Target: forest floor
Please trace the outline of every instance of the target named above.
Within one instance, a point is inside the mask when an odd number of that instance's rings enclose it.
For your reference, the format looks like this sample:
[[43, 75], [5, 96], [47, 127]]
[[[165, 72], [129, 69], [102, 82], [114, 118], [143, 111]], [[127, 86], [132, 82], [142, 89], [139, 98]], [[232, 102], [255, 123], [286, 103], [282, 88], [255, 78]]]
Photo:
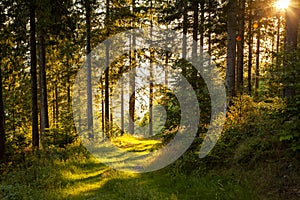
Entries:
[[105, 199], [109, 200], [114, 199], [134, 200], [139, 199], [144, 200], [148, 199], [155, 200], [168, 199], [172, 200], [181, 199], [201, 199], [205, 200], [216, 199], [239, 199], [243, 200], [252, 199], [258, 199], [257, 195], [246, 184], [238, 182], [229, 177], [225, 177], [217, 175], [188, 175], [168, 173], [166, 169], [143, 174], [119, 172], [103, 165], [93, 158], [77, 161], [58, 161], [52, 164], [48, 163], [44, 165], [40, 162], [39, 167], [31, 167], [27, 169], [20, 169], [6, 175], [4, 180], [2, 180], [0, 188], [1, 199], [57, 199], [91, 199]]
[[[0, 180], [0, 199], [6, 200], [41, 200], [58, 200], [62, 199], [79, 200], [96, 200], [100, 199], [109, 200], [113, 199], [122, 200], [183, 200], [187, 199], [196, 200], [225, 200], [230, 199], [234, 200], [283, 199], [297, 199], [299, 191], [295, 191], [294, 183], [289, 185], [289, 177], [293, 178], [297, 171], [293, 170], [290, 174], [284, 171], [286, 173], [279, 175], [279, 166], [285, 162], [277, 163], [260, 162], [255, 167], [233, 166], [229, 168], [223, 166], [219, 163], [214, 169], [210, 169], [211, 166], [206, 166], [208, 170], [195, 169], [189, 170], [192, 168], [198, 168], [197, 164], [193, 164], [191, 155], [186, 154], [174, 163], [164, 168], [157, 171], [145, 173], [133, 173], [117, 171], [101, 163], [95, 158], [73, 147], [65, 149], [60, 149], [54, 148], [50, 153], [42, 152], [38, 159], [33, 155], [25, 156], [25, 161], [17, 166], [12, 163], [2, 171], [2, 176]], [[138, 152], [142, 150], [149, 151], [156, 143], [151, 140], [144, 142], [141, 140], [132, 140], [126, 137], [127, 144], [123, 141], [118, 140], [112, 141], [118, 145], [122, 146], [131, 151], [137, 150]], [[289, 163], [290, 169], [294, 168]]]

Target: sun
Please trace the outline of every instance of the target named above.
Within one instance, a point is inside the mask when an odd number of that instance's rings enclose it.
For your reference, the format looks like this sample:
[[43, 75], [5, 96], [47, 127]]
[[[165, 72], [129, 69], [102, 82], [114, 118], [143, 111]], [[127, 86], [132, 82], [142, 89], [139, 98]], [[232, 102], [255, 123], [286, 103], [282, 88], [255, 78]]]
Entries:
[[276, 7], [280, 9], [284, 9], [288, 8], [289, 4], [290, 4], [290, 0], [279, 0], [275, 3], [275, 7]]

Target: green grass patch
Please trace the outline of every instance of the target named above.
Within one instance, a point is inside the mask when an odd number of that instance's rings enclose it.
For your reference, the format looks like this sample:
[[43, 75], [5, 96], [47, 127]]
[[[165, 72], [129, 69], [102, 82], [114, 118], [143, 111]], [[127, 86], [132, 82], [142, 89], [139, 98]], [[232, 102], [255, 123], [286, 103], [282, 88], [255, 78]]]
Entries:
[[191, 176], [180, 174], [168, 173], [169, 169], [167, 168], [154, 172], [142, 174], [120, 172], [109, 168], [100, 163], [94, 158], [80, 159], [69, 159], [65, 161], [55, 160], [50, 161], [43, 159], [36, 161], [32, 166], [25, 168], [14, 169], [1, 177], [0, 194], [1, 199], [35, 199], [55, 200], [64, 199], [91, 199], [119, 199], [134, 200], [138, 199], [145, 200], [149, 199], [154, 200], [168, 199], [172, 200], [183, 199], [244, 199], [258, 199], [254, 192], [248, 188], [246, 184], [235, 181], [231, 178], [214, 175]]

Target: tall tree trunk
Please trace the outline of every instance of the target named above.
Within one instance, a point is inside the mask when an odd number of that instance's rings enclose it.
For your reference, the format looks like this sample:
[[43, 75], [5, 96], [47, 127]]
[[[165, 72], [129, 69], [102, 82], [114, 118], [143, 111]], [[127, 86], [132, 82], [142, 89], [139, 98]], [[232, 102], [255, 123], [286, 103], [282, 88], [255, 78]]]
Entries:
[[38, 119], [38, 100], [37, 93], [38, 95], [37, 82], [37, 66], [36, 45], [36, 35], [35, 37], [36, 32], [35, 11], [35, 5], [34, 0], [31, 0], [30, 3], [30, 45], [31, 67], [30, 71], [31, 77], [31, 91], [32, 111], [32, 146], [38, 148], [39, 146], [39, 138]]
[[45, 49], [46, 49], [45, 45], [44, 32], [42, 26], [41, 29], [39, 32], [38, 38], [39, 42], [39, 52], [40, 58], [39, 56], [40, 68], [40, 79], [41, 99], [41, 106], [40, 110], [41, 114], [40, 124], [41, 128], [41, 135], [42, 145], [43, 143], [44, 138], [44, 133], [46, 132], [49, 127], [48, 107], [47, 89], [46, 70], [46, 53]]
[[71, 105], [71, 89], [70, 84], [71, 86], [70, 81], [70, 67], [71, 67], [69, 63], [69, 59], [68, 56], [70, 55], [67, 55], [67, 97], [68, 107], [68, 111], [70, 111]]
[[[106, 49], [105, 54], [106, 54], [105, 61], [105, 68], [106, 66], [105, 73], [105, 132], [107, 137], [110, 137], [109, 130], [110, 130], [110, 126], [109, 117], [110, 117], [109, 112], [109, 105], [110, 107], [109, 100], [109, 62], [109, 44], [107, 41], [106, 45]], [[109, 15], [110, 7], [110, 0], [106, 0], [106, 16], [105, 23], [107, 31], [106, 35], [109, 37], [109, 19], [110, 13]]]
[[[168, 79], [169, 63], [169, 56], [170, 56], [168, 51], [166, 51], [165, 66], [165, 87], [168, 87]], [[166, 29], [169, 30], [168, 22], [164, 25], [166, 25]], [[170, 40], [167, 34], [166, 36], [166, 41], [169, 41]], [[167, 11], [167, 16], [168, 18], [169, 14]]]
[[197, 0], [193, 0], [193, 19], [194, 17], [193, 24], [193, 41], [192, 54], [192, 58], [195, 58], [197, 55], [197, 48], [198, 36], [198, 32], [199, 16], [199, 9], [198, 2]]
[[165, 87], [168, 87], [168, 77], [169, 63], [169, 52], [166, 51], [165, 67]]
[[121, 79], [122, 80], [121, 85], [121, 137], [124, 133], [124, 127], [125, 129], [124, 124], [124, 91], [123, 80]]
[[252, 30], [253, 32], [252, 25], [252, 0], [249, 0], [249, 18], [248, 29], [249, 34], [248, 43], [248, 78], [248, 94], [251, 95], [252, 91], [252, 83], [251, 85], [252, 77], [252, 51], [253, 35]]
[[[149, 136], [152, 136], [153, 134], [153, 80], [153, 67], [154, 51], [153, 47], [150, 47], [150, 62], [149, 77], [150, 81], [149, 86]], [[150, 34], [150, 38], [152, 41], [153, 37], [153, 7], [152, 0], [151, 1], [151, 9]]]
[[237, 47], [237, 92], [241, 94], [243, 93], [243, 75], [244, 57], [244, 35], [245, 17], [245, 0], [240, 0], [239, 3], [239, 18], [238, 23], [239, 21], [238, 30], [238, 38]]
[[205, 15], [205, 1], [203, 0], [200, 3], [200, 13], [201, 11], [200, 16], [200, 53], [201, 65], [203, 65], [202, 62], [204, 57], [203, 56], [204, 52], [203, 54], [204, 40], [204, 31], [205, 33], [204, 29]]
[[102, 127], [102, 138], [106, 137], [105, 136], [105, 106], [104, 97], [105, 99], [104, 94], [104, 89], [103, 78], [102, 76], [101, 85], [101, 107], [102, 115], [101, 113], [102, 119], [101, 117]]
[[[129, 85], [130, 83], [129, 96], [129, 133], [133, 135], [135, 131], [134, 129], [135, 113], [135, 84], [136, 68], [135, 70], [136, 64], [136, 52], [135, 54], [136, 40], [135, 35], [132, 35], [132, 37], [130, 37], [130, 41], [132, 38], [132, 42], [130, 48], [131, 53], [130, 54], [130, 63], [132, 68], [130, 72], [130, 77]], [[135, 0], [132, 0], [132, 12], [135, 19], [135, 1]], [[135, 26], [135, 20], [134, 18], [131, 23], [134, 28]]]
[[[188, 23], [188, 11], [187, 4], [188, 6], [187, 0], [183, 0], [183, 32], [182, 49], [182, 58], [185, 59], [186, 59], [187, 49], [187, 39]], [[186, 67], [184, 66], [182, 71], [185, 76], [186, 73]]]
[[[211, 9], [212, 7], [211, 2], [212, 4], [211, 0], [209, 0], [208, 5], [208, 21], [209, 25], [208, 30], [208, 51], [209, 55], [211, 55], [211, 48], [212, 44], [211, 37], [212, 29], [211, 31], [212, 27], [212, 21], [211, 23], [212, 19], [211, 16], [212, 12]], [[209, 61], [209, 66], [211, 66], [211, 57], [210, 57], [208, 63]]]
[[4, 110], [3, 95], [2, 86], [3, 88], [2, 81], [2, 70], [0, 66], [0, 162], [1, 162], [5, 160], [6, 138], [5, 133], [5, 115]]
[[55, 126], [57, 124], [56, 121], [56, 115], [55, 111], [56, 113], [55, 102], [55, 92], [53, 92], [52, 95], [52, 126]]
[[55, 123], [56, 121], [55, 127], [58, 128], [58, 122], [59, 116], [59, 112], [58, 97], [58, 89], [56, 84], [55, 87]]
[[226, 84], [229, 98], [233, 97], [236, 95], [235, 86], [235, 76], [236, 56], [236, 20], [237, 22], [236, 11], [237, 4], [236, 0], [229, 0], [228, 7], [228, 19], [227, 26], [228, 30], [227, 43], [227, 57], [226, 78]]
[[92, 97], [91, 70], [92, 72], [91, 65], [91, 55], [90, 57], [91, 49], [90, 41], [91, 39], [91, 24], [90, 20], [91, 10], [90, 0], [86, 0], [85, 2], [86, 18], [86, 57], [87, 77], [87, 118], [88, 124], [89, 138], [93, 138], [93, 108]]
[[[294, 69], [294, 67], [296, 60], [295, 55], [292, 55], [296, 52], [297, 46], [298, 27], [299, 25], [299, 17], [300, 9], [296, 7], [297, 5], [297, 0], [291, 0], [289, 8], [286, 11], [286, 36], [285, 51], [288, 57], [292, 57], [287, 62], [285, 58], [285, 62], [284, 65], [286, 69], [286, 70], [290, 71]], [[289, 77], [288, 79], [289, 81], [285, 83], [285, 86], [283, 92], [283, 96], [286, 97], [291, 97], [295, 95], [294, 81], [295, 77], [293, 73], [292, 75], [290, 75], [294, 77]], [[289, 63], [293, 62], [292, 63], [294, 64], [287, 64]]]
[[260, 68], [260, 38], [261, 34], [260, 27], [261, 27], [259, 23], [259, 25], [257, 34], [257, 38], [256, 55], [256, 59], [255, 76], [255, 92], [254, 96], [257, 97], [258, 97], [259, 84]]
[[280, 19], [281, 17], [278, 13], [277, 20], [277, 32], [276, 47], [276, 65], [277, 69], [279, 66], [279, 56], [280, 40], [280, 31], [281, 19]]
[[152, 47], [150, 50], [150, 67], [149, 72], [150, 70], [150, 74], [149, 78], [150, 76], [149, 91], [149, 136], [152, 136], [153, 134], [153, 60], [152, 62], [154, 54]]

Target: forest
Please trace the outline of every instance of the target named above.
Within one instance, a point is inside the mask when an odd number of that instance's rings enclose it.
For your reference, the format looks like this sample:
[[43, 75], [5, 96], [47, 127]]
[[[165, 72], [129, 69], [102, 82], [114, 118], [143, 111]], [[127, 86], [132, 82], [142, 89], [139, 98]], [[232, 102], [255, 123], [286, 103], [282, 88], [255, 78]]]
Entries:
[[291, 200], [300, 199], [300, 0], [27, 0], [1, 0], [0, 7], [0, 199], [7, 200], [47, 199], [51, 200], [70, 199], [179, 200], [183, 199], [224, 200], [234, 199]]

